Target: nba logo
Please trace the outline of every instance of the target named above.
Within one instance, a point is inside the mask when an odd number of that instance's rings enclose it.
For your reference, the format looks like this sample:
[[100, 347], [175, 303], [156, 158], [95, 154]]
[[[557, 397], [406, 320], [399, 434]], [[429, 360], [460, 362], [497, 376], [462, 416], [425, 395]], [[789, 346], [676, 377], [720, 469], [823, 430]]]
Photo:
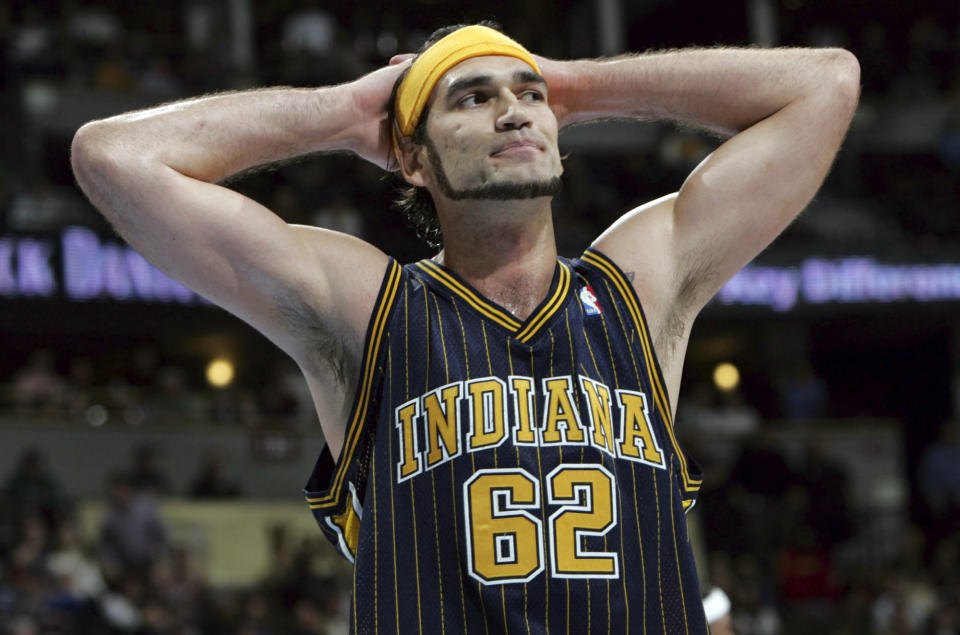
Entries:
[[602, 313], [602, 310], [599, 305], [596, 295], [590, 286], [586, 285], [581, 288], [579, 293], [580, 299], [586, 315], [598, 315]]

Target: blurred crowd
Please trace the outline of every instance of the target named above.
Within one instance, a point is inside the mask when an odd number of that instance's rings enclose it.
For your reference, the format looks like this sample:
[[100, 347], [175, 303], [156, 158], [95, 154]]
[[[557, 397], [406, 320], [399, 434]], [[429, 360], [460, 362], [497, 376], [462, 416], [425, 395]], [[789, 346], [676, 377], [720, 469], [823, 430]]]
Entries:
[[[79, 121], [65, 123], [56, 104], [69, 100], [68, 114], [141, 107], [206, 92], [269, 85], [313, 86], [346, 81], [383, 64], [394, 53], [415, 50], [433, 28], [446, 22], [493, 17], [534, 51], [553, 57], [593, 56], [599, 51], [590, 4], [570, 2], [487, 3], [483, 16], [453, 2], [419, 7], [283, 0], [278, 2], [13, 0], [0, 5], [0, 232], [48, 232], [75, 223], [110, 232], [74, 187], [66, 148]], [[883, 532], [851, 495], [849, 469], [812, 441], [800, 453], [787, 454], [763, 435], [769, 424], [747, 395], [692, 384], [679, 407], [679, 430], [708, 475], [699, 501], [710, 582], [730, 595], [734, 628], [741, 635], [791, 633], [918, 635], [960, 634], [960, 449], [955, 428], [945, 424], [908, 477], [917, 492], [905, 531]], [[172, 541], [156, 503], [166, 497], [220, 498], [242, 495], [240, 486], [224, 476], [221, 456], [209, 455], [184, 490], [175, 492], [147, 446], [105, 484], [108, 512], [98, 532], [85, 535], [76, 518], [69, 486], [56, 482], [38, 451], [29, 451], [6, 470], [0, 497], [0, 634], [92, 633], [209, 634], [337, 633], [343, 626], [345, 580], [325, 563], [331, 552], [319, 539], [296, 545], [280, 530], [274, 539], [273, 571], [252, 589], [213, 589], [191, 550]], [[956, 183], [960, 162], [960, 11], [956, 6], [894, 3], [862, 20], [863, 3], [817, 3], [789, 0], [778, 4], [780, 42], [785, 45], [840, 45], [852, 49], [861, 61], [864, 97], [849, 139], [821, 195], [777, 243], [778, 248], [876, 254], [896, 259], [956, 258], [960, 229], [956, 216]], [[264, 419], [315, 420], [312, 406], [296, 370], [284, 365], [227, 389], [208, 388], [199, 369], [162, 356], [151, 346], [132, 346], [129, 351], [78, 355], [48, 348], [6, 350], [0, 365], [0, 415], [93, 425], [190, 423], [254, 427]], [[640, 149], [577, 147], [565, 161], [565, 189], [555, 202], [560, 254], [574, 255], [625, 209], [678, 188], [686, 174], [716, 146], [716, 140], [693, 131], [657, 125]], [[340, 157], [318, 157], [239, 177], [230, 185], [264, 203], [288, 222], [315, 224], [364, 237], [406, 262], [429, 255], [390, 206], [397, 182], [370, 165]], [[700, 20], [712, 31], [694, 36], [670, 29], [669, 2], [626, 6], [626, 45], [633, 50], [718, 42], [747, 45], [747, 19], [730, 3], [716, 3], [717, 20]], [[832, 417], [830, 396], [812, 368], [800, 364], [776, 389], [776, 415], [791, 422]]]
[[696, 508], [707, 555], [704, 583], [724, 589], [730, 597], [733, 629], [740, 635], [823, 634], [944, 635], [960, 632], [960, 424], [945, 422], [937, 439], [924, 449], [918, 466], [916, 508], [912, 517], [855, 498], [851, 465], [829, 452], [816, 424], [837, 425], [834, 420], [821, 420], [822, 414], [779, 420], [778, 425], [804, 431], [788, 439], [803, 439], [800, 447], [787, 448], [765, 421], [738, 396], [718, 393], [716, 400], [680, 401], [678, 431], [684, 445], [704, 468], [705, 477]]
[[[239, 589], [213, 588], [195, 554], [173, 540], [156, 503], [171, 494], [164, 474], [158, 470], [149, 447], [137, 451], [132, 469], [113, 473], [106, 484], [106, 508], [101, 525], [92, 535], [83, 534], [68, 492], [51, 474], [40, 451], [28, 449], [4, 479], [0, 501], [0, 632], [11, 635], [75, 634], [228, 635], [332, 634], [342, 632], [349, 590], [348, 569], [327, 545], [321, 535], [295, 543], [281, 526], [271, 534], [271, 568], [255, 586]], [[209, 462], [199, 467], [188, 496], [200, 499], [233, 497], [240, 491], [212, 474], [219, 469]]]
[[[727, 434], [684, 441], [703, 464], [707, 477], [696, 508], [705, 551], [705, 589], [717, 585], [730, 595], [733, 631], [742, 635], [796, 635], [818, 632], [834, 635], [944, 635], [960, 633], [960, 448], [954, 427], [948, 426], [922, 457], [920, 480], [928, 488], [922, 516], [903, 531], [880, 531], [870, 526], [883, 520], [865, 513], [853, 498], [848, 468], [824, 451], [815, 434], [794, 459], [763, 433], [743, 433], [744, 427], [728, 428]], [[139, 446], [130, 458], [130, 465], [111, 474], [105, 486], [105, 509], [99, 526], [84, 534], [68, 486], [57, 481], [40, 450], [28, 449], [4, 475], [0, 489], [0, 633], [15, 635], [126, 633], [160, 635], [227, 634], [317, 634], [341, 632], [348, 609], [349, 568], [319, 535], [296, 544], [281, 526], [271, 535], [271, 570], [259, 583], [245, 588], [218, 588], [211, 585], [192, 548], [173, 539], [157, 504], [172, 497], [213, 500], [240, 496], [240, 488], [224, 476], [221, 458], [212, 453], [199, 465], [186, 491], [174, 492], [154, 446]], [[732, 440], [732, 448], [713, 454], [705, 446]]]
[[19, 418], [28, 417], [47, 421], [85, 423], [96, 428], [109, 422], [129, 425], [152, 424], [188, 425], [197, 423], [231, 425], [253, 428], [266, 421], [284, 421], [295, 424], [313, 416], [313, 405], [302, 377], [292, 362], [278, 361], [262, 381], [246, 382], [224, 388], [214, 388], [205, 381], [202, 367], [188, 367], [163, 357], [152, 344], [141, 344], [128, 351], [105, 351], [99, 355], [72, 355], [41, 348], [28, 352], [21, 363], [0, 374], [0, 412]]
[[[38, 232], [76, 222], [106, 228], [74, 188], [67, 155], [70, 135], [83, 121], [64, 122], [64, 112], [89, 118], [105, 115], [104, 109], [133, 108], [211, 91], [269, 85], [316, 86], [350, 80], [383, 64], [395, 53], [415, 50], [434, 27], [444, 22], [475, 18], [476, 9], [449, 4], [413, 13], [393, 4], [377, 10], [367, 4], [334, 6], [319, 2], [233, 3], [198, 0], [131, 3], [15, 0], [0, 7], [0, 77], [6, 88], [0, 98], [0, 127], [9, 132], [0, 150], [0, 216], [7, 229]], [[797, 1], [781, 3], [778, 28], [782, 45], [847, 46], [859, 56], [863, 70], [863, 104], [847, 145], [818, 203], [824, 213], [806, 215], [784, 239], [808, 246], [811, 239], [905, 251], [953, 246], [960, 242], [960, 233], [952, 213], [953, 184], [960, 165], [960, 45], [960, 19], [955, 8], [892, 8], [863, 20], [854, 9], [816, 7]], [[664, 125], [638, 149], [575, 148], [566, 163], [566, 191], [556, 202], [561, 251], [573, 255], [626, 208], [678, 188], [689, 169], [716, 147], [716, 139]], [[339, 159], [299, 163], [248, 177], [234, 184], [291, 222], [305, 222], [348, 231], [390, 248], [401, 260], [425, 254], [397, 214], [389, 214], [395, 181], [371, 166]], [[601, 46], [579, 3], [541, 12], [535, 29], [527, 18], [541, 3], [532, 0], [523, 6], [495, 2], [485, 7], [483, 17], [496, 16], [509, 32], [543, 55], [562, 57], [595, 55]], [[666, 6], [643, 16], [641, 8], [627, 7], [626, 45], [633, 50], [699, 44], [703, 35], [664, 27], [672, 23]], [[722, 12], [711, 25], [710, 42], [749, 44], [748, 17], [738, 12]], [[72, 100], [72, 109], [57, 108], [65, 100]]]

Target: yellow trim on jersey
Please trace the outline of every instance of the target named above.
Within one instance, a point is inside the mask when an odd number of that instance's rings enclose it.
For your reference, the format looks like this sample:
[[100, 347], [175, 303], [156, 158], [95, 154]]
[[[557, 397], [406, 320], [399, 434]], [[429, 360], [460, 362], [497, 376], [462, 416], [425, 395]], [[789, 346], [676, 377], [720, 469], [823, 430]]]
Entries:
[[552, 317], [565, 301], [570, 288], [571, 272], [567, 265], [559, 261], [559, 279], [557, 285], [546, 302], [523, 323], [467, 286], [437, 264], [429, 260], [416, 263], [421, 269], [460, 297], [480, 313], [514, 333], [514, 337], [525, 343], [530, 341], [543, 325]]
[[360, 522], [360, 518], [357, 513], [352, 502], [341, 513], [327, 517], [328, 524], [339, 535], [341, 550], [345, 551], [344, 555], [352, 562], [356, 555], [359, 536]]
[[367, 414], [376, 363], [388, 316], [397, 296], [402, 268], [395, 260], [390, 260], [390, 269], [385, 275], [383, 290], [372, 313], [370, 330], [362, 364], [361, 380], [354, 407], [354, 413], [347, 428], [347, 437], [340, 455], [331, 485], [326, 494], [317, 498], [306, 497], [311, 509], [323, 509], [337, 504], [347, 469], [352, 459]]
[[689, 473], [685, 454], [674, 436], [672, 413], [666, 391], [655, 361], [651, 339], [635, 292], [632, 286], [612, 260], [600, 252], [590, 248], [582, 255], [582, 260], [600, 269], [612, 281], [624, 300], [638, 329], [641, 345], [647, 365], [651, 372], [654, 400], [666, 424], [667, 432], [679, 458], [684, 489], [687, 492], [698, 492], [703, 480], [692, 478]]
[[522, 325], [517, 319], [508, 313], [493, 305], [484, 298], [462, 284], [437, 264], [429, 260], [424, 260], [415, 264], [427, 273], [463, 298], [469, 304], [483, 314], [511, 331], [515, 331]]
[[528, 318], [526, 327], [516, 334], [516, 338], [523, 342], [527, 343], [539, 329], [559, 308], [564, 302], [570, 286], [571, 273], [565, 264], [560, 263], [560, 277], [557, 286], [549, 300], [543, 304], [540, 310], [535, 314]]

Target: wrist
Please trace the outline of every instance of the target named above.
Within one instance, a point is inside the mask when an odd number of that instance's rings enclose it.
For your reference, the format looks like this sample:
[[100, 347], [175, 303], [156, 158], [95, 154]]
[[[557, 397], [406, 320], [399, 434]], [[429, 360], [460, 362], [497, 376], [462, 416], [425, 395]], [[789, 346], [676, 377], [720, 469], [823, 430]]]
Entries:
[[560, 127], [590, 118], [590, 111], [593, 106], [595, 94], [591, 86], [599, 64], [593, 60], [580, 60], [560, 61], [543, 59], [541, 69], [548, 83], [550, 104], [556, 116]]
[[366, 116], [363, 111], [364, 105], [358, 96], [358, 92], [353, 86], [354, 82], [314, 89], [311, 94], [312, 102], [312, 124], [309, 129], [315, 130], [316, 151], [334, 151], [341, 150], [356, 151], [361, 143], [360, 124]]

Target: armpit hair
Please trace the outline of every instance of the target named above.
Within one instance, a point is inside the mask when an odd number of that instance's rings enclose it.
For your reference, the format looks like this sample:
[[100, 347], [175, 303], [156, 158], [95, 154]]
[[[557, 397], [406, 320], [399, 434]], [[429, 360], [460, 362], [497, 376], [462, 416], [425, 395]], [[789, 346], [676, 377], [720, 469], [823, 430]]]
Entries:
[[311, 373], [329, 377], [339, 385], [344, 386], [356, 375], [356, 364], [349, 353], [348, 344], [343, 337], [330, 327], [329, 320], [297, 295], [284, 291], [275, 291], [274, 295], [279, 311], [288, 330], [301, 344], [301, 350], [305, 351], [305, 359], [301, 360]]
[[692, 310], [699, 309], [697, 305], [700, 301], [699, 296], [704, 285], [709, 285], [716, 275], [714, 268], [710, 260], [697, 256], [691, 267], [678, 282], [676, 297], [672, 310], [664, 318], [664, 322], [659, 330], [655, 345], [658, 352], [662, 357], [671, 357], [675, 354], [677, 347], [684, 339]]

